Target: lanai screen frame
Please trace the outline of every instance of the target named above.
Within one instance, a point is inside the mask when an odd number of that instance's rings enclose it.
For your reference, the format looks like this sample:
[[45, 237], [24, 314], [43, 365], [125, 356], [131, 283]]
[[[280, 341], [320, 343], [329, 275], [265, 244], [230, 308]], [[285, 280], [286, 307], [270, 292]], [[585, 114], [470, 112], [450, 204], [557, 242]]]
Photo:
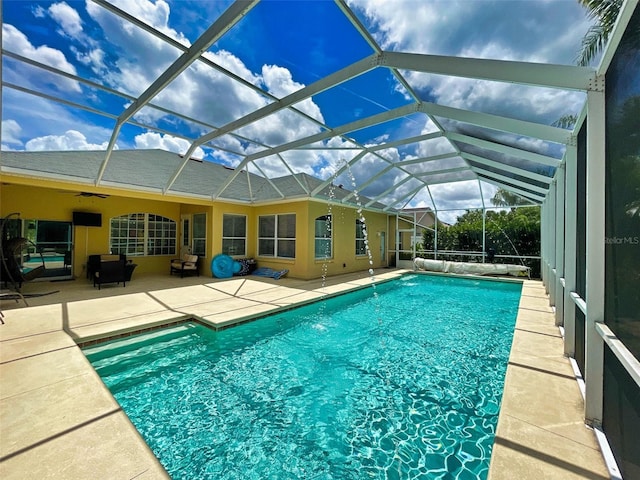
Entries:
[[[283, 154], [302, 149], [318, 148], [318, 144], [338, 137], [358, 152], [341, 166], [335, 174], [309, 193], [309, 197], [324, 199], [322, 192], [333, 180], [368, 155], [388, 165], [369, 179], [370, 183], [390, 170], [412, 186], [407, 192], [393, 190], [373, 198], [366, 208], [377, 209], [372, 204], [377, 201], [387, 206], [382, 210], [391, 213], [399, 211], [420, 192], [426, 192], [433, 199], [430, 186], [455, 181], [461, 174], [507, 190], [541, 206], [549, 190], [551, 178], [515, 165], [461, 150], [458, 146], [463, 143], [495, 154], [521, 160], [545, 167], [557, 168], [563, 163], [560, 159], [449, 129], [441, 123], [445, 120], [567, 146], [572, 142], [572, 132], [563, 128], [422, 101], [402, 73], [407, 71], [575, 91], [588, 92], [597, 88], [597, 77], [595, 68], [510, 61], [430, 55], [383, 50], [344, 0], [334, 1], [353, 27], [371, 48], [372, 54], [284, 97], [277, 98], [220, 66], [212, 63], [205, 55], [208, 48], [223, 36], [258, 4], [258, 0], [236, 1], [222, 14], [189, 46], [182, 44], [104, 0], [93, 0], [96, 4], [132, 25], [145, 31], [182, 52], [177, 59], [140, 94], [135, 98], [91, 81], [3, 49], [2, 56], [126, 99], [131, 103], [116, 116], [94, 105], [90, 108], [51, 94], [32, 90], [24, 86], [3, 82], [2, 89], [12, 89], [112, 118], [114, 125], [104, 158], [94, 181], [96, 188], [104, 184], [103, 176], [123, 127], [129, 124], [155, 131], [163, 132], [153, 125], [143, 125], [133, 117], [140, 110], [153, 105], [153, 99], [194, 62], [200, 62], [271, 99], [271, 103], [224, 125], [214, 126], [201, 122], [202, 127], [209, 131], [197, 138], [189, 138], [190, 144], [182, 163], [166, 180], [163, 194], [174, 194], [172, 187], [189, 159], [198, 148], [224, 135], [232, 135], [246, 141], [239, 132], [241, 128], [286, 109], [293, 110], [322, 129], [320, 133], [276, 146], [260, 145], [261, 150], [242, 158], [234, 173], [218, 190], [210, 192], [212, 200], [219, 199], [237, 176], [251, 169], [271, 180], [257, 164], [258, 160], [273, 156], [288, 164]], [[376, 69], [388, 69], [413, 100], [407, 105], [341, 125], [328, 126], [296, 109], [296, 104]], [[451, 145], [452, 155], [464, 162], [464, 166], [419, 173], [408, 170], [408, 165], [421, 165], [448, 156], [440, 154], [410, 160], [390, 161], [379, 151], [433, 138], [443, 138]], [[424, 115], [434, 124], [436, 131], [370, 146], [362, 145], [348, 136], [355, 131], [414, 114]], [[177, 111], [160, 109], [186, 121], [199, 122]], [[353, 203], [353, 198], [346, 198], [342, 203]]]
[[[116, 115], [94, 106], [87, 106], [3, 80], [1, 88], [14, 90], [114, 119], [114, 126], [101, 168], [93, 182], [96, 187], [103, 185], [103, 175], [123, 125], [134, 125], [163, 132], [152, 125], [144, 125], [134, 119], [135, 113], [152, 104], [153, 99], [193, 62], [201, 62], [269, 98], [272, 103], [225, 125], [201, 124], [210, 130], [198, 138], [187, 138], [191, 143], [182, 165], [166, 180], [163, 194], [176, 194], [171, 188], [194, 151], [220, 135], [233, 135], [245, 141], [238, 129], [284, 109], [295, 109], [295, 104], [375, 69], [388, 69], [414, 100], [404, 106], [338, 126], [330, 126], [297, 111], [307, 121], [314, 122], [322, 129], [322, 133], [275, 146], [261, 145], [262, 151], [244, 157], [227, 183], [210, 195], [213, 200], [219, 199], [236, 176], [251, 168], [264, 173], [256, 164], [257, 160], [274, 155], [287, 164], [283, 154], [305, 148], [318, 148], [317, 144], [338, 136], [357, 153], [337, 172], [338, 176], [369, 154], [388, 164], [367, 181], [382, 178], [383, 172], [396, 171], [419, 186], [396, 197], [388, 196], [373, 199], [384, 200], [386, 213], [398, 213], [421, 188], [430, 195], [434, 181], [410, 171], [405, 167], [438, 160], [436, 155], [393, 163], [380, 154], [381, 149], [442, 137], [451, 144], [453, 155], [466, 161], [465, 173], [521, 196], [541, 207], [542, 227], [542, 276], [555, 312], [557, 324], [565, 329], [565, 354], [574, 357], [576, 308], [585, 315], [585, 420], [598, 429], [603, 419], [603, 354], [605, 342], [640, 389], [640, 363], [606, 325], [605, 318], [605, 168], [605, 73], [639, 0], [625, 1], [603, 58], [597, 68], [452, 57], [385, 51], [378, 44], [344, 0], [335, 0], [337, 6], [372, 49], [371, 55], [320, 79], [285, 97], [277, 98], [207, 59], [204, 52], [256, 6], [257, 0], [235, 2], [190, 46], [182, 45], [104, 0], [93, 0], [96, 4], [133, 25], [172, 45], [183, 53], [143, 92], [135, 97], [24, 57], [3, 48], [1, 56], [123, 98], [132, 103]], [[577, 91], [586, 93], [586, 103], [573, 130], [422, 101], [402, 74], [403, 70]], [[413, 114], [426, 115], [436, 127], [436, 131], [370, 146], [362, 145], [348, 136], [351, 132]], [[566, 150], [562, 159], [517, 148], [447, 127], [439, 118], [563, 145]], [[585, 255], [577, 259], [576, 217], [578, 213], [576, 199], [581, 187], [577, 183], [577, 141], [579, 129], [586, 125], [586, 197]], [[556, 169], [552, 179], [510, 163], [501, 163], [492, 158], [461, 150], [459, 143]], [[578, 292], [577, 261], [585, 261], [585, 297]], [[329, 178], [309, 193], [309, 198], [325, 199], [321, 193], [333, 180]], [[459, 172], [444, 168], [435, 172], [454, 182]], [[176, 111], [166, 111], [184, 120], [199, 122]], [[352, 197], [342, 201], [353, 204]]]
[[[564, 331], [564, 352], [573, 362], [585, 401], [585, 422], [594, 428], [607, 462], [612, 478], [622, 478], [622, 473], [616, 461], [629, 468], [638, 468], [637, 456], [632, 458], [640, 442], [639, 432], [632, 427], [640, 422], [640, 416], [633, 417], [630, 409], [624, 414], [629, 415], [625, 436], [621, 439], [619, 431], [609, 433], [603, 424], [605, 393], [606, 371], [605, 351], [627, 378], [627, 389], [635, 392], [636, 399], [640, 392], [640, 361], [607, 324], [607, 313], [605, 309], [605, 295], [615, 295], [614, 286], [607, 284], [605, 278], [606, 215], [612, 206], [606, 196], [607, 139], [606, 94], [605, 78], [622, 38], [629, 27], [629, 23], [638, 7], [638, 0], [624, 2], [597, 71], [597, 88], [587, 91], [587, 102], [574, 129], [574, 141], [568, 145], [561, 168], [557, 169], [549, 191], [541, 205], [542, 265], [542, 276], [551, 304], [555, 309], [556, 324]], [[616, 437], [610, 449], [610, 435], [614, 433]], [[618, 404], [608, 408], [623, 408]]]

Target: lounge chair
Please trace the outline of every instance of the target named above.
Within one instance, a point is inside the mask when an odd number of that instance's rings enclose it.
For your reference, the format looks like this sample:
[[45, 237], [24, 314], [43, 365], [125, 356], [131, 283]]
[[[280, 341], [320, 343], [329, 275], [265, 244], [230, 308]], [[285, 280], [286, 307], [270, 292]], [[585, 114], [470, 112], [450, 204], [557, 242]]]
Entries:
[[101, 261], [98, 269], [93, 273], [94, 283], [94, 288], [97, 284], [100, 291], [101, 285], [107, 283], [118, 283], [122, 282], [124, 288], [126, 285], [126, 267], [125, 269], [126, 261], [121, 259], [119, 260]]
[[198, 255], [184, 254], [181, 259], [172, 259], [171, 261], [170, 274], [176, 273], [180, 273], [180, 277], [183, 278], [185, 274], [195, 274], [199, 277], [199, 259]]

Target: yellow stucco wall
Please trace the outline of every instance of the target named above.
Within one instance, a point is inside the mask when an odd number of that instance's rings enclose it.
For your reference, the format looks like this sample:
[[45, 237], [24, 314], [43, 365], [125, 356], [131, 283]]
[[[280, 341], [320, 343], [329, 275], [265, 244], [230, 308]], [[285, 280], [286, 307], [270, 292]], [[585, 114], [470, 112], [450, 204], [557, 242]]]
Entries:
[[[205, 248], [206, 256], [200, 259], [200, 271], [201, 275], [210, 275], [209, 265], [213, 256], [213, 228], [214, 210], [212, 205], [198, 205], [184, 204], [184, 203], [180, 205], [180, 219], [185, 215], [202, 214], [206, 214], [206, 246]], [[178, 249], [176, 257], [180, 255], [180, 250], [183, 243], [181, 225], [179, 222], [178, 227]]]
[[325, 268], [328, 276], [344, 273], [365, 270], [371, 268], [378, 268], [386, 266], [386, 260], [380, 250], [382, 233], [387, 231], [387, 215], [369, 211], [363, 211], [373, 265], [370, 265], [368, 255], [356, 255], [356, 220], [359, 216], [357, 209], [340, 205], [332, 205], [331, 209], [333, 233], [332, 258], [328, 260], [321, 259], [315, 260], [314, 241], [315, 218], [329, 214], [329, 206], [319, 202], [308, 202], [309, 210], [308, 221], [306, 229], [309, 233], [307, 240], [309, 254], [307, 258], [307, 278], [317, 278], [321, 276]]
[[212, 254], [215, 255], [222, 253], [222, 245], [223, 219], [225, 214], [242, 215], [246, 216], [247, 220], [246, 257], [255, 257], [256, 253], [256, 237], [257, 233], [255, 216], [253, 207], [249, 205], [239, 205], [227, 203], [216, 203], [213, 207], [213, 220], [211, 232], [213, 241], [213, 247]]
[[[151, 213], [169, 218], [177, 222], [180, 221], [180, 203], [131, 198], [112, 195], [106, 198], [78, 196], [73, 192], [51, 188], [34, 187], [22, 185], [4, 184], [1, 189], [0, 196], [2, 217], [13, 212], [20, 212], [20, 218], [71, 222], [74, 210], [102, 214], [102, 227], [73, 226], [73, 276], [80, 277], [85, 275], [85, 266], [88, 255], [109, 253], [109, 218], [131, 213]], [[168, 266], [173, 255], [167, 256], [155, 256], [131, 257], [138, 266], [135, 273], [159, 272], [170, 271]]]
[[[266, 205], [251, 205], [224, 203], [163, 196], [152, 193], [128, 192], [115, 189], [100, 189], [111, 196], [105, 198], [77, 196], [78, 185], [73, 192], [70, 185], [63, 182], [38, 180], [21, 178], [17, 180], [3, 175], [0, 179], [0, 213], [3, 217], [12, 212], [19, 212], [22, 219], [54, 220], [71, 222], [74, 210], [102, 214], [102, 227], [73, 226], [73, 276], [84, 277], [87, 255], [109, 253], [110, 218], [131, 213], [149, 213], [164, 216], [178, 223], [177, 255], [128, 257], [137, 264], [136, 274], [151, 273], [168, 273], [170, 260], [179, 254], [181, 242], [181, 216], [202, 213], [207, 214], [207, 235], [206, 256], [201, 262], [201, 275], [211, 276], [210, 263], [213, 257], [222, 252], [223, 215], [228, 214], [247, 215], [246, 256], [256, 258], [259, 266], [289, 270], [289, 276], [303, 279], [320, 278], [323, 274], [332, 275], [387, 266], [386, 257], [380, 250], [382, 233], [386, 236], [386, 249], [393, 248], [387, 227], [389, 223], [387, 214], [364, 211], [373, 266], [369, 264], [369, 257], [355, 255], [355, 221], [358, 216], [356, 209], [339, 205], [332, 205], [333, 227], [333, 257], [327, 261], [315, 258], [315, 218], [329, 213], [329, 205], [313, 200], [290, 201]], [[259, 215], [296, 214], [296, 258], [290, 259], [258, 256], [258, 221]]]
[[[294, 202], [290, 202], [258, 206], [254, 207], [253, 221], [254, 235], [253, 234], [254, 247], [253, 252], [258, 262], [258, 266], [269, 267], [278, 270], [288, 269], [290, 276], [297, 278], [310, 278], [307, 271], [308, 266], [305, 260], [309, 253], [308, 239], [309, 237], [307, 226], [308, 222], [308, 212], [307, 201], [302, 201]], [[279, 214], [296, 214], [296, 255], [295, 259], [268, 257], [262, 257], [258, 255], [258, 250], [257, 241], [259, 216], [264, 215], [276, 215]]]

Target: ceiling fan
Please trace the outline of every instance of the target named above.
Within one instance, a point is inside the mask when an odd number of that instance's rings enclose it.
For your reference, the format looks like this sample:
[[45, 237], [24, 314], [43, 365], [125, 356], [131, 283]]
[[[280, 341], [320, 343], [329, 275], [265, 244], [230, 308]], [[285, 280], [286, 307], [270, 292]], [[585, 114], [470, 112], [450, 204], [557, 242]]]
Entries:
[[111, 195], [98, 193], [86, 192], [80, 192], [76, 194], [76, 196], [89, 197], [107, 198]]

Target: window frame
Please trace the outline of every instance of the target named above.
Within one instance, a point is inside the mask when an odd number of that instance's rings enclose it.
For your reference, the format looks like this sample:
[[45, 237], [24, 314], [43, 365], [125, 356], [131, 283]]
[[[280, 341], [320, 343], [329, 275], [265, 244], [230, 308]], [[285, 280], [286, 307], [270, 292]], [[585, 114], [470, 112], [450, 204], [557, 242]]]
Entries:
[[[201, 213], [196, 213], [192, 214], [191, 219], [191, 246], [192, 254], [200, 256], [206, 256], [207, 228], [207, 214], [203, 212]], [[197, 225], [198, 221], [196, 218], [201, 219], [199, 218], [204, 217], [203, 237], [197, 235]], [[199, 249], [200, 244], [203, 248]]]
[[[242, 257], [246, 256], [247, 247], [247, 215], [230, 213], [226, 214], [223, 214], [222, 227], [222, 253], [231, 256]], [[225, 235], [225, 219], [229, 218], [237, 219], [242, 218], [244, 222], [243, 226], [244, 230], [244, 236], [229, 235]], [[228, 245], [229, 241], [233, 244], [239, 240], [242, 240], [242, 251], [238, 252], [230, 251], [231, 248], [235, 249], [236, 245]], [[235, 224], [233, 230], [232, 234], [235, 233]], [[224, 246], [226, 242], [228, 246]]]
[[368, 256], [367, 247], [366, 224], [361, 219], [357, 218], [355, 221], [355, 256], [357, 257]]
[[[333, 258], [333, 240], [332, 217], [331, 213], [315, 217], [314, 224], [314, 258], [317, 260], [325, 260]], [[319, 233], [319, 227], [318, 222], [324, 222], [324, 228], [321, 227], [321, 231]], [[324, 246], [319, 250], [320, 245]], [[326, 246], [328, 243], [328, 252]]]
[[109, 243], [110, 251], [115, 254], [119, 253], [124, 254], [128, 257], [163, 256], [175, 256], [177, 251], [178, 229], [178, 222], [162, 215], [150, 213], [130, 213], [110, 218], [109, 225]]
[[[280, 214], [258, 215], [258, 256], [285, 259], [291, 260], [296, 258], [297, 224], [297, 218], [295, 213], [284, 213]], [[287, 227], [291, 228], [289, 224], [283, 226], [285, 217], [293, 217], [293, 236], [287, 236], [283, 235], [282, 229]], [[273, 231], [273, 234], [262, 234], [262, 221], [273, 218], [273, 225], [268, 226], [269, 232]], [[292, 245], [293, 255], [284, 255], [283, 252], [290, 250], [283, 247], [286, 245]], [[267, 242], [272, 245], [266, 249], [272, 251], [266, 254], [264, 247]]]

